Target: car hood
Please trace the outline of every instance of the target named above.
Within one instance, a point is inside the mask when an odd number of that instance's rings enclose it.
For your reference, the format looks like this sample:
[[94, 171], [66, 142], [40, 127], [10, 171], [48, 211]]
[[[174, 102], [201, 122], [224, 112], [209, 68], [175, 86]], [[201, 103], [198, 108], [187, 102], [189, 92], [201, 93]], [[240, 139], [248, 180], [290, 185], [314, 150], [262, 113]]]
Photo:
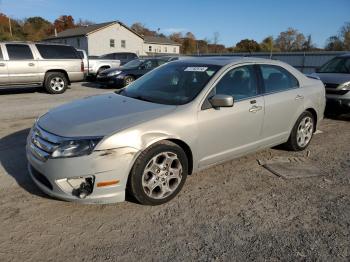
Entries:
[[148, 121], [166, 114], [174, 110], [176, 106], [157, 104], [139, 100], [119, 95], [114, 93], [88, 97], [77, 101], [54, 108], [44, 115], [38, 121], [38, 125], [45, 130], [49, 132], [61, 136], [68, 137], [104, 136], [133, 126], [142, 122]]
[[131, 68], [125, 68], [122, 66], [121, 66], [117, 68], [110, 68], [103, 71], [103, 74], [108, 74], [112, 72], [119, 71], [125, 72], [123, 71], [125, 71], [137, 69], [139, 67]]
[[332, 73], [317, 73], [316, 75], [320, 78], [323, 83], [341, 84], [346, 82], [350, 81], [350, 74]]

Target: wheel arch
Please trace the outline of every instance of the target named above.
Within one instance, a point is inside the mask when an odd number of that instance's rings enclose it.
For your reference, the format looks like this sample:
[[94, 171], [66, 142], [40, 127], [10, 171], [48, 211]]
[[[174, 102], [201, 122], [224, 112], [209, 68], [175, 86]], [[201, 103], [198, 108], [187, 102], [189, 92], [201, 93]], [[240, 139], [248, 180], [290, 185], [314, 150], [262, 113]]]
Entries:
[[313, 115], [313, 117], [315, 122], [314, 127], [314, 132], [315, 132], [317, 128], [317, 124], [318, 118], [316, 110], [310, 107], [308, 108], [304, 111], [309, 112]]
[[48, 73], [53, 73], [57, 72], [62, 73], [64, 74], [68, 82], [68, 86], [69, 84], [70, 86], [71, 82], [68, 75], [67, 71], [66, 71], [62, 69], [49, 69], [51, 70], [47, 70], [45, 73], [44, 82], [45, 84], [46, 78]]
[[192, 174], [193, 170], [193, 156], [192, 151], [189, 145], [183, 141], [179, 139], [175, 139], [171, 138], [170, 139], [166, 139], [164, 140], [172, 142], [176, 144], [183, 149], [187, 157], [188, 161], [188, 173], [189, 175]]

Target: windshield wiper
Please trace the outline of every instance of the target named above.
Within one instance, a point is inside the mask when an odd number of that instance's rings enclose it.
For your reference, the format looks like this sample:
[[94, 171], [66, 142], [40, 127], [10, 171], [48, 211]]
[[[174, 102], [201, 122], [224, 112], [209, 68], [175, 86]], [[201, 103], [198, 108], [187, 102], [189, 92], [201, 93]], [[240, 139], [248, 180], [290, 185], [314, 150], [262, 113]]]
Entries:
[[129, 97], [140, 100], [148, 102], [150, 102], [154, 103], [155, 102], [141, 95], [136, 95], [138, 96], [129, 96]]

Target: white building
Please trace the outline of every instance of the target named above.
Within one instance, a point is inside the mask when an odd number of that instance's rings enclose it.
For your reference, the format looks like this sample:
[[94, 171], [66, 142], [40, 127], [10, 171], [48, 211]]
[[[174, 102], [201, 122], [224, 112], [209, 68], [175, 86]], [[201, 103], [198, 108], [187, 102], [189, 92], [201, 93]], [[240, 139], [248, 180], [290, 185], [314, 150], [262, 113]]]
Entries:
[[144, 36], [144, 50], [147, 55], [168, 54], [168, 55], [175, 54], [179, 54], [180, 52], [180, 44], [177, 43], [169, 39], [164, 37], [160, 37]]
[[171, 55], [180, 53], [180, 45], [166, 38], [158, 37], [143, 37], [119, 21], [113, 21], [104, 23], [78, 27], [70, 29], [68, 29], [46, 39], [44, 41], [51, 42], [62, 43], [70, 45], [78, 49], [83, 49], [87, 52], [89, 56], [97, 56], [110, 53], [119, 52], [133, 52], [140, 56], [144, 55], [165, 54]]

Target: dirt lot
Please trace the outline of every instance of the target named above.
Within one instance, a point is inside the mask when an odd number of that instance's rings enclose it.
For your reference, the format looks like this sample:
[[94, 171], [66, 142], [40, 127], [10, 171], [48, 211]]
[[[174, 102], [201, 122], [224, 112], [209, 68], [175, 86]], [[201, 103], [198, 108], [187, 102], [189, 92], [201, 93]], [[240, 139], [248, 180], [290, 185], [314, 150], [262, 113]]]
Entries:
[[187, 261], [191, 260], [212, 261], [246, 261], [250, 260], [265, 261], [350, 261], [350, 117], [346, 116], [336, 119], [325, 119], [320, 128], [324, 132], [315, 136], [309, 148], [312, 163], [326, 172], [327, 176], [287, 180], [277, 177], [258, 165], [257, 159], [279, 156], [305, 156], [306, 152], [291, 153], [278, 149], [270, 149], [246, 156], [190, 176], [179, 196], [167, 204], [155, 207], [143, 206], [130, 201], [112, 205], [82, 205], [50, 199], [39, 191], [27, 175], [24, 149], [26, 136], [35, 118], [50, 108], [77, 98], [109, 91], [75, 83], [64, 95], [51, 95], [36, 92], [32, 89], [0, 92], [0, 261], [146, 261]]

